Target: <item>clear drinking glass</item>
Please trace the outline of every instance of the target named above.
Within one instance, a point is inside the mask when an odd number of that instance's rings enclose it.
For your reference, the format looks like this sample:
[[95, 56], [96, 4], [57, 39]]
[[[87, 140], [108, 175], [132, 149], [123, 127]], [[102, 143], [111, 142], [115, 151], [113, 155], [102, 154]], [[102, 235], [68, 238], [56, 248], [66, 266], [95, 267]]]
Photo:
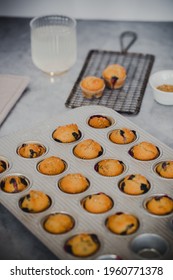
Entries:
[[76, 60], [77, 49], [76, 34], [76, 23], [75, 19], [62, 15], [47, 15], [49, 16], [44, 16], [33, 18], [30, 23], [31, 33], [31, 53], [33, 62], [37, 67], [43, 71], [52, 75], [59, 74], [64, 72], [71, 68], [74, 64]]

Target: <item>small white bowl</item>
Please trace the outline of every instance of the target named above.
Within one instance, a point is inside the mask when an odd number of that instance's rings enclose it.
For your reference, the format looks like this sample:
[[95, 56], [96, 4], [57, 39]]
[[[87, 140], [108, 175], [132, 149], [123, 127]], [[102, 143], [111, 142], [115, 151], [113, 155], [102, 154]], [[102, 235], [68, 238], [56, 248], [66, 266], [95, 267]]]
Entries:
[[158, 86], [165, 84], [173, 85], [173, 70], [164, 70], [157, 72], [151, 75], [149, 79], [149, 83], [153, 90], [154, 98], [158, 103], [165, 105], [173, 105], [173, 92], [168, 92], [162, 91], [157, 89]]

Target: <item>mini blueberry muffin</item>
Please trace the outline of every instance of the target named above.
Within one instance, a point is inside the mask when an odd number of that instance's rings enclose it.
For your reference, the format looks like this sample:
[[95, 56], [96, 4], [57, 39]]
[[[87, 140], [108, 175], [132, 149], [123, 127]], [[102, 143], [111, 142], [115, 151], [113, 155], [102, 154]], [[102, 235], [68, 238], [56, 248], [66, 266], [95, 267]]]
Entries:
[[98, 128], [100, 129], [109, 127], [111, 125], [111, 121], [106, 117], [101, 115], [93, 115], [95, 116], [91, 116], [88, 122], [89, 126], [93, 127], [94, 128]]
[[102, 75], [104, 79], [107, 86], [112, 89], [117, 89], [122, 87], [123, 86], [126, 79], [126, 71], [124, 67], [118, 64], [112, 64], [107, 66], [102, 73]]
[[162, 162], [161, 162], [157, 165], [156, 170], [156, 171], [160, 176], [164, 178], [173, 179], [173, 161], [164, 161]]
[[43, 211], [49, 208], [51, 204], [51, 201], [49, 197], [44, 193], [40, 191], [35, 190], [31, 190], [27, 195], [20, 199], [20, 200], [19, 204], [21, 209], [25, 212], [34, 213], [38, 213]]
[[139, 222], [137, 218], [134, 216], [133, 215], [120, 212], [117, 213], [110, 216], [106, 219], [106, 227], [112, 232], [116, 234], [123, 235], [128, 235], [133, 233], [137, 230], [139, 226]]
[[157, 215], [165, 215], [169, 214], [173, 212], [173, 200], [169, 197], [165, 195], [157, 195], [159, 196], [152, 197], [146, 204], [146, 209], [151, 213]]
[[24, 176], [12, 175], [1, 180], [0, 184], [0, 188], [5, 192], [10, 193], [16, 193], [20, 192], [24, 190], [28, 187], [29, 183], [28, 178], [27, 180]]
[[9, 166], [9, 164], [5, 161], [1, 159], [0, 160], [0, 173], [2, 173], [7, 170], [7, 169]]
[[100, 242], [96, 234], [80, 233], [82, 234], [78, 234], [72, 237], [67, 240], [64, 247], [65, 251], [74, 256], [79, 257], [88, 257], [94, 254], [99, 250], [100, 246]]
[[78, 128], [77, 124], [70, 124], [68, 125], [60, 126], [56, 128], [57, 129], [53, 132], [52, 136], [55, 141], [62, 143], [70, 143], [76, 141], [81, 137], [81, 133]]
[[139, 174], [130, 174], [132, 175], [128, 175], [119, 183], [119, 187], [121, 191], [127, 194], [132, 195], [140, 195], [146, 193], [150, 188], [150, 184], [147, 179], [143, 175]]
[[64, 161], [58, 157], [52, 156], [41, 161], [38, 165], [38, 171], [43, 174], [46, 175], [57, 175], [63, 172], [64, 171], [66, 167]]
[[100, 144], [95, 141], [91, 139], [87, 139], [83, 141], [76, 145], [73, 151], [75, 156], [76, 156], [82, 159], [93, 159], [98, 157], [103, 154], [103, 150]]
[[59, 182], [59, 187], [63, 192], [71, 194], [75, 194], [83, 192], [89, 187], [89, 182], [86, 177], [79, 173], [75, 173], [77, 174], [68, 174], [62, 178]]
[[90, 195], [83, 199], [81, 203], [85, 210], [92, 213], [97, 214], [103, 213], [109, 211], [113, 206], [113, 202], [111, 198], [105, 194], [103, 193], [96, 193], [98, 194], [94, 194]]
[[123, 162], [115, 159], [105, 159], [103, 160], [102, 160], [95, 165], [95, 170], [101, 175], [111, 177], [120, 175], [124, 170], [124, 166]]
[[39, 157], [45, 153], [46, 152], [46, 148], [42, 145], [37, 143], [26, 143], [22, 144], [18, 149], [17, 152], [21, 157], [28, 158], [35, 158]]
[[93, 97], [100, 98], [102, 96], [105, 86], [104, 80], [98, 77], [92, 76], [86, 76], [80, 83], [80, 87], [82, 91], [82, 93], [85, 98], [92, 99]]
[[73, 218], [69, 215], [61, 213], [56, 213], [48, 216], [44, 222], [44, 229], [48, 232], [54, 234], [62, 234], [67, 232], [71, 230], [74, 226], [74, 222]]
[[130, 149], [129, 154], [133, 157], [138, 160], [145, 161], [153, 160], [159, 156], [159, 151], [157, 147], [153, 144], [148, 142], [142, 142], [138, 144]]
[[135, 131], [131, 130], [127, 128], [120, 128], [122, 129], [117, 129], [111, 132], [109, 136], [109, 138], [113, 143], [120, 144], [128, 144], [132, 142], [136, 139], [136, 135]]

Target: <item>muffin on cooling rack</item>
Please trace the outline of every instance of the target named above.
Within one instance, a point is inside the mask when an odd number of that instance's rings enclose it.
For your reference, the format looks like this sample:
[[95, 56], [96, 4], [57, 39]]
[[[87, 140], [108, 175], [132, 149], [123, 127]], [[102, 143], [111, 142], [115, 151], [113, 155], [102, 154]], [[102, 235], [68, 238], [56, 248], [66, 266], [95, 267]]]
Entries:
[[16, 193], [20, 192], [24, 190], [28, 187], [29, 183], [29, 182], [24, 176], [12, 175], [1, 180], [0, 184], [0, 188], [5, 192], [10, 193]]
[[34, 213], [38, 213], [43, 211], [50, 207], [51, 203], [51, 201], [49, 197], [44, 193], [40, 191], [35, 190], [31, 190], [27, 195], [22, 198], [21, 199], [19, 204], [21, 209], [25, 212]]
[[68, 174], [61, 179], [60, 180], [58, 186], [59, 184], [59, 187], [63, 192], [71, 194], [75, 194], [83, 192], [89, 187], [89, 182], [86, 177], [79, 173], [74, 173], [76, 174]]
[[53, 234], [62, 234], [67, 232], [71, 230], [74, 226], [74, 221], [72, 217], [70, 215], [62, 213], [54, 213], [49, 215], [44, 222], [43, 226], [46, 231]]
[[46, 148], [42, 145], [38, 143], [24, 143], [17, 149], [17, 153], [22, 157], [27, 158], [36, 158], [42, 155], [46, 152]]
[[146, 209], [151, 213], [157, 215], [165, 215], [169, 214], [173, 212], [173, 199], [165, 195], [157, 195], [159, 196], [155, 196], [148, 200], [146, 204]]
[[9, 166], [7, 162], [1, 159], [0, 160], [0, 173], [2, 173], [7, 170], [7, 169]]
[[103, 77], [107, 86], [112, 89], [116, 89], [120, 88], [124, 85], [126, 78], [126, 69], [122, 66], [118, 64], [112, 64], [110, 65], [109, 65], [104, 69], [102, 73], [102, 77]]
[[123, 179], [120, 181], [119, 186], [120, 190], [125, 193], [131, 195], [140, 195], [145, 193], [149, 191], [150, 187], [150, 184], [147, 179], [143, 175], [139, 174], [132, 174], [128, 175]]
[[173, 179], [173, 161], [163, 161], [159, 163], [156, 167], [156, 171], [161, 177], [169, 179]]
[[123, 235], [128, 235], [133, 233], [137, 230], [139, 226], [139, 222], [137, 218], [133, 215], [125, 213], [119, 212], [110, 216], [106, 219], [106, 227], [112, 232], [116, 234]]
[[95, 169], [99, 174], [104, 176], [108, 176], [112, 177], [113, 176], [117, 176], [121, 174], [124, 170], [124, 166], [123, 162], [115, 159], [105, 159], [103, 160], [102, 160], [95, 165]]
[[37, 167], [38, 171], [43, 174], [46, 175], [57, 175], [61, 173], [65, 170], [66, 166], [64, 161], [58, 157], [54, 156], [53, 156], [46, 158], [39, 163]]
[[145, 161], [153, 160], [154, 159], [158, 157], [160, 153], [159, 152], [158, 148], [153, 144], [149, 142], [141, 142], [130, 149], [129, 154], [133, 157], [138, 160]]
[[120, 144], [128, 144], [132, 142], [136, 139], [136, 135], [135, 131], [131, 130], [127, 128], [119, 128], [121, 129], [116, 129], [111, 132], [109, 136], [109, 138], [113, 143]]
[[80, 83], [80, 87], [82, 91], [82, 93], [85, 98], [92, 99], [94, 97], [98, 98], [102, 96], [105, 86], [104, 80], [98, 77], [94, 76], [86, 76]]
[[88, 122], [89, 126], [93, 127], [94, 128], [98, 128], [100, 129], [109, 127], [111, 125], [111, 121], [105, 116], [99, 115], [94, 115], [90, 117]]
[[89, 212], [96, 214], [98, 214], [106, 212], [112, 208], [113, 206], [113, 202], [111, 198], [107, 195], [103, 193], [96, 193], [98, 194], [94, 194], [90, 195], [83, 199], [81, 203], [84, 208], [85, 209]]
[[93, 159], [98, 157], [103, 154], [103, 150], [100, 144], [95, 141], [91, 139], [88, 139], [84, 140], [75, 146], [75, 147], [73, 151], [75, 156], [82, 159]]
[[80, 132], [78, 127], [77, 124], [67, 124], [69, 125], [60, 126], [55, 129], [52, 135], [53, 139], [58, 142], [63, 143], [70, 143], [78, 140], [81, 136], [81, 132]]
[[79, 257], [88, 257], [92, 255], [98, 251], [100, 247], [100, 242], [96, 234], [82, 233], [74, 236], [73, 236], [67, 240], [64, 247], [65, 251], [74, 256]]

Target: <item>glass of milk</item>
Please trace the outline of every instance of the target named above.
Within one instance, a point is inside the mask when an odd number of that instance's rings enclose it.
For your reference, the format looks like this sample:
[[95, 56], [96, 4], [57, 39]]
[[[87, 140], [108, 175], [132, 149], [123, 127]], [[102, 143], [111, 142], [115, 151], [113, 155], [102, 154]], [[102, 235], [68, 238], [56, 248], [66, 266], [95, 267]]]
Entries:
[[49, 15], [33, 18], [30, 23], [31, 33], [31, 52], [33, 63], [41, 70], [53, 76], [53, 75], [60, 74], [70, 69], [74, 64], [76, 60], [77, 51], [76, 32], [76, 23], [75, 19], [62, 15]]

